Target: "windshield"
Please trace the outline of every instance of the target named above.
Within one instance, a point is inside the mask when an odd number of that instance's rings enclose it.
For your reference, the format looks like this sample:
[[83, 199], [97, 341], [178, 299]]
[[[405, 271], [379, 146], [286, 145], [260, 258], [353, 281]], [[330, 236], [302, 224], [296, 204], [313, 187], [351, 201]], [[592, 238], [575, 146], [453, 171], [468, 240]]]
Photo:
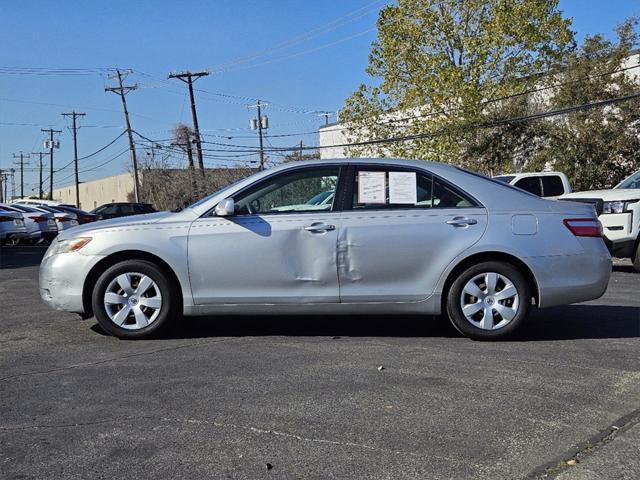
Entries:
[[626, 179], [614, 188], [616, 189], [640, 189], [640, 170]]

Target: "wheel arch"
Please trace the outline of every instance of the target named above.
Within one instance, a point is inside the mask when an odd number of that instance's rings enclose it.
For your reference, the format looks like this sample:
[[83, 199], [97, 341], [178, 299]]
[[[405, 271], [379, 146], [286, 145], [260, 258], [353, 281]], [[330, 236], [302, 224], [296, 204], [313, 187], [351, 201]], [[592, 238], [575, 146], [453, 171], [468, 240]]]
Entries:
[[94, 265], [87, 275], [84, 282], [82, 295], [83, 307], [86, 316], [92, 316], [92, 298], [93, 288], [101, 274], [105, 272], [110, 267], [122, 261], [129, 260], [144, 260], [153, 263], [163, 270], [173, 282], [179, 292], [178, 299], [178, 311], [182, 311], [183, 307], [183, 303], [182, 286], [173, 268], [165, 261], [157, 255], [147, 252], [139, 250], [123, 250], [111, 254], [107, 256]]
[[441, 300], [441, 311], [446, 312], [446, 306], [447, 296], [451, 286], [459, 274], [466, 269], [476, 264], [488, 261], [501, 261], [511, 264], [521, 272], [525, 277], [531, 289], [536, 305], [539, 305], [540, 295], [540, 289], [536, 278], [530, 267], [523, 261], [517, 257], [508, 253], [497, 251], [487, 251], [473, 254], [460, 260], [450, 271], [443, 285]]

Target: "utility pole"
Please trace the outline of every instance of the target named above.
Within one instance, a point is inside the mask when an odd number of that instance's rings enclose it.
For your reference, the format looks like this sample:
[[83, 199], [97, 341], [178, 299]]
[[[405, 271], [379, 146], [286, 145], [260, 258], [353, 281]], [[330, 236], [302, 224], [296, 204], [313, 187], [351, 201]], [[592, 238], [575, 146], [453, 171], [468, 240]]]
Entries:
[[208, 71], [193, 72], [187, 71], [186, 72], [174, 73], [170, 73], [168, 76], [169, 79], [174, 78], [181, 80], [188, 85], [194, 129], [196, 144], [199, 167], [203, 176], [205, 175], [201, 139], [197, 117], [195, 101], [193, 87], [193, 83], [199, 78], [210, 75]]
[[78, 113], [73, 111], [70, 113], [62, 113], [62, 116], [70, 116], [72, 119], [73, 145], [74, 145], [74, 161], [75, 179], [76, 201], [76, 207], [80, 208], [79, 180], [78, 165], [77, 137], [77, 117], [85, 116], [85, 113]]
[[0, 203], [5, 203], [6, 189], [6, 181], [7, 181], [6, 177], [7, 177], [5, 173], [4, 174], [4, 170], [0, 169]]
[[259, 99], [255, 105], [247, 105], [247, 108], [257, 108], [257, 119], [255, 118], [251, 120], [251, 130], [258, 130], [259, 136], [259, 141], [260, 163], [259, 169], [260, 171], [264, 170], [265, 159], [264, 155], [263, 138], [263, 129], [268, 129], [268, 116], [262, 116], [261, 111], [262, 106], [266, 106], [264, 103], [263, 105]]
[[15, 170], [16, 169], [12, 168], [10, 170], [11, 181], [12, 191], [12, 199], [15, 199], [16, 195], [15, 182]]
[[123, 76], [121, 71], [117, 68], [115, 76], [110, 77], [118, 80], [118, 86], [105, 88], [106, 92], [116, 93], [120, 96], [122, 103], [128, 135], [130, 149], [134, 172], [134, 194], [136, 202], [140, 202], [139, 187], [138, 167], [135, 147], [134, 143], [132, 130], [129, 118], [129, 114], [126, 101], [126, 94], [138, 88], [138, 86], [136, 85], [127, 86], [123, 85]]
[[38, 155], [39, 157], [39, 191], [38, 198], [41, 199], [43, 198], [43, 166], [42, 157], [44, 153], [42, 152], [31, 152], [32, 155]]
[[320, 116], [324, 117], [325, 121], [324, 125], [327, 126], [329, 123], [329, 118], [332, 113], [333, 112], [329, 112], [325, 111], [324, 112], [320, 112], [319, 116]]
[[20, 197], [24, 199], [24, 159], [26, 158], [30, 158], [29, 154], [25, 156], [21, 150], [19, 155], [13, 154], [13, 158], [15, 159], [19, 158], [20, 160], [18, 164], [18, 162], [14, 162], [14, 164], [19, 165], [20, 165]]
[[303, 158], [303, 142], [302, 139], [300, 142], [299, 157], [300, 162]]
[[49, 128], [51, 129], [41, 129], [41, 131], [49, 134], [49, 140], [45, 141], [45, 148], [49, 148], [50, 161], [49, 190], [49, 199], [52, 200], [53, 198], [53, 181], [54, 167], [53, 169], [54, 161], [54, 148], [59, 148], [59, 143], [54, 142], [53, 137], [54, 133], [62, 133], [62, 130], [56, 130]]

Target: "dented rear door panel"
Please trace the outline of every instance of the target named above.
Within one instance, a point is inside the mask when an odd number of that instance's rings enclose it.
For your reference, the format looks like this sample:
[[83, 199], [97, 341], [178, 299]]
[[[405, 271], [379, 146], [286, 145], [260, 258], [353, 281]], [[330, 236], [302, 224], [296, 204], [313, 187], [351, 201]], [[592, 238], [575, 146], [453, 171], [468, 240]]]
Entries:
[[[432, 294], [442, 273], [450, 262], [480, 239], [487, 227], [487, 214], [483, 207], [447, 209], [417, 209], [344, 212], [338, 239], [338, 267], [340, 286], [340, 298], [343, 303], [374, 302], [407, 302], [424, 300]], [[460, 216], [474, 220], [478, 223], [465, 227], [451, 226], [447, 221]]]

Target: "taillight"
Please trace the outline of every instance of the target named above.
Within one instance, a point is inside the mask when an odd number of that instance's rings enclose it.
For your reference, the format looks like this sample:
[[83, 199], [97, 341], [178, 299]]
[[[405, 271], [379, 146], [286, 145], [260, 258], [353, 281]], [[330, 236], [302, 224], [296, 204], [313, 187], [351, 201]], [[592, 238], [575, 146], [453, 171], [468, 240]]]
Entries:
[[15, 220], [15, 218], [10, 216], [0, 216], [0, 222], [11, 222]]
[[83, 216], [82, 218], [84, 222], [91, 222], [96, 221], [97, 218], [94, 216]]
[[573, 219], [564, 219], [563, 222], [566, 227], [576, 236], [581, 237], [602, 237], [602, 224], [596, 219], [575, 218]]
[[65, 217], [61, 216], [59, 217], [55, 217], [56, 220], [62, 222], [69, 220]]
[[48, 220], [46, 216], [34, 216], [29, 218], [35, 221], [36, 222], [47, 222], [47, 220]]

